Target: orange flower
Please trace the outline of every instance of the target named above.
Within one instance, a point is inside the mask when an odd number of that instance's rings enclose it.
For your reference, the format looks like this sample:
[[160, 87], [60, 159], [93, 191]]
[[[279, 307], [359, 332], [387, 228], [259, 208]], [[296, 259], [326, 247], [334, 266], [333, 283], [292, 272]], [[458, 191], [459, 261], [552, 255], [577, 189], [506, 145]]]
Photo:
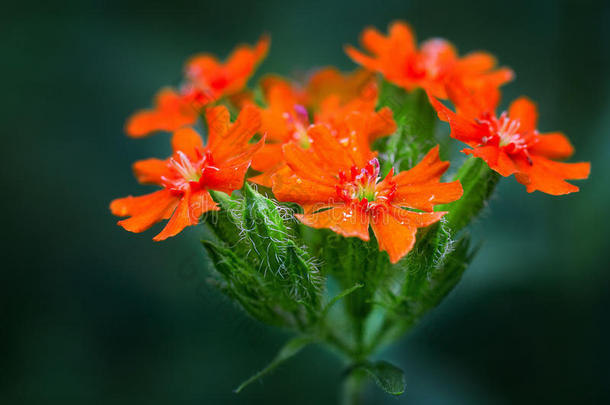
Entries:
[[203, 213], [219, 209], [208, 191], [210, 189], [221, 191], [229, 194], [234, 190], [241, 188], [245, 174], [250, 164], [252, 155], [263, 145], [264, 139], [256, 144], [249, 144], [250, 139], [260, 129], [260, 115], [254, 107], [245, 107], [240, 113], [235, 123], [231, 124], [228, 110], [222, 106], [207, 109], [206, 118], [208, 125], [208, 145], [204, 146], [201, 138], [192, 128], [180, 128], [172, 136], [173, 156], [167, 160], [151, 159], [135, 162], [134, 172], [139, 182], [159, 185], [164, 188], [151, 194], [135, 197], [131, 196], [112, 201], [110, 208], [114, 215], [131, 217], [117, 223], [130, 232], [143, 232], [162, 219], [169, 219], [163, 230], [152, 239], [159, 241], [175, 235], [190, 225], [196, 225]]
[[538, 114], [536, 106], [533, 102], [525, 97], [519, 98], [511, 103], [508, 111], [497, 116], [495, 112], [498, 99], [497, 91], [479, 92], [476, 97], [459, 87], [451, 85], [448, 89], [452, 100], [459, 110], [455, 113], [434, 98], [430, 99], [440, 118], [450, 124], [452, 137], [468, 144], [473, 149], [464, 149], [463, 152], [481, 158], [495, 171], [506, 178], [514, 173], [517, 181], [526, 186], [528, 193], [537, 190], [553, 195], [560, 195], [578, 191], [579, 188], [565, 181], [569, 179], [586, 179], [589, 175], [591, 163], [564, 163], [555, 161], [570, 157], [575, 150], [565, 135], [559, 132], [540, 134], [536, 128]]
[[[248, 180], [267, 187], [271, 187], [271, 176], [284, 165], [282, 148], [285, 143], [294, 142], [304, 148], [309, 148], [311, 141], [308, 136], [307, 128], [310, 124], [309, 113], [303, 104], [309, 100], [318, 100], [312, 92], [300, 90], [281, 78], [273, 77], [263, 81], [263, 89], [269, 107], [261, 111], [262, 123], [262, 131], [266, 134], [267, 142], [265, 146], [253, 159], [252, 168], [263, 173]], [[349, 131], [345, 124], [347, 115], [358, 110], [365, 121], [365, 128], [360, 132], [370, 143], [379, 137], [389, 135], [397, 129], [390, 109], [386, 107], [376, 112], [377, 96], [376, 85], [371, 82], [363, 88], [356, 98], [347, 99], [349, 92], [347, 83], [354, 74], [345, 77], [342, 86], [338, 86], [337, 71], [329, 68], [323, 70], [325, 76], [332, 79], [337, 88], [338, 93], [329, 93], [323, 101], [319, 102], [319, 109], [314, 115], [314, 123], [327, 125], [337, 139], [347, 142]], [[321, 85], [322, 76], [314, 75], [316, 86]]]
[[208, 54], [202, 54], [194, 56], [186, 63], [185, 72], [185, 82], [179, 91], [168, 89], [163, 89], [157, 94], [154, 109], [139, 111], [130, 117], [126, 125], [126, 131], [129, 136], [138, 138], [146, 136], [156, 131], [173, 131], [196, 122], [203, 107], [208, 104], [215, 101], [224, 96], [234, 95], [242, 89], [260, 61], [265, 57], [268, 50], [270, 39], [264, 35], [255, 46], [242, 45], [236, 48], [227, 59], [225, 63], [221, 63], [217, 58]]
[[348, 136], [345, 125], [345, 118], [353, 111], [361, 111], [367, 118], [368, 124], [366, 135], [370, 143], [381, 137], [388, 136], [396, 131], [396, 124], [393, 118], [393, 113], [391, 109], [387, 107], [383, 107], [379, 111], [375, 111], [378, 98], [378, 91], [376, 83], [371, 82], [364, 88], [358, 96], [348, 101], [343, 101], [339, 94], [331, 94], [320, 103], [319, 109], [315, 114], [315, 122], [328, 124], [332, 128], [336, 129], [334, 134], [337, 138], [345, 140]]
[[410, 91], [419, 87], [436, 97], [446, 99], [445, 84], [448, 80], [456, 80], [461, 82], [468, 88], [476, 89], [485, 84], [492, 84], [498, 87], [513, 78], [513, 72], [507, 68], [494, 69], [496, 61], [492, 55], [482, 52], [474, 52], [460, 58], [455, 48], [447, 41], [440, 39], [433, 39], [423, 42], [418, 50], [414, 32], [409, 25], [403, 22], [395, 22], [389, 26], [389, 35], [386, 37], [374, 28], [365, 29], [361, 37], [362, 46], [370, 52], [371, 56], [365, 54], [350, 46], [346, 46], [346, 52], [354, 61], [370, 70], [382, 73], [387, 80]]
[[[369, 241], [369, 224], [379, 242], [379, 248], [388, 252], [391, 262], [396, 263], [413, 248], [417, 229], [439, 221], [446, 212], [433, 212], [434, 205], [455, 201], [462, 196], [462, 188], [459, 182], [441, 183], [440, 178], [450, 164], [439, 160], [438, 146], [431, 150], [419, 164], [410, 170], [394, 176], [393, 170], [380, 182], [379, 163], [364, 136], [358, 136], [358, 132], [363, 130], [364, 119], [361, 112], [354, 112], [345, 119], [352, 135], [347, 144], [342, 144], [325, 125], [317, 124], [308, 128], [308, 135], [312, 142], [311, 148], [305, 150], [294, 143], [288, 143], [283, 146], [284, 155], [287, 165], [272, 177], [274, 195], [281, 201], [295, 202], [303, 207], [305, 213], [296, 216], [302, 223], [315, 228], [328, 228], [346, 237], [357, 237], [365, 241]], [[425, 211], [417, 212], [409, 209]]]
[[325, 100], [330, 96], [337, 97], [342, 105], [352, 100], [361, 96], [363, 90], [375, 80], [374, 76], [371, 72], [364, 69], [358, 69], [349, 73], [344, 73], [333, 67], [326, 67], [316, 71], [309, 79], [306, 88], [307, 101], [306, 104], [313, 109], [318, 109], [321, 102]]
[[309, 118], [307, 110], [302, 104], [304, 100], [304, 93], [288, 82], [278, 77], [269, 77], [261, 82], [268, 108], [261, 109], [261, 132], [265, 134], [266, 144], [252, 159], [252, 168], [263, 173], [248, 180], [267, 187], [271, 186], [271, 176], [283, 165], [282, 150], [282, 144], [294, 141], [307, 148], [310, 143], [305, 130], [309, 125]]

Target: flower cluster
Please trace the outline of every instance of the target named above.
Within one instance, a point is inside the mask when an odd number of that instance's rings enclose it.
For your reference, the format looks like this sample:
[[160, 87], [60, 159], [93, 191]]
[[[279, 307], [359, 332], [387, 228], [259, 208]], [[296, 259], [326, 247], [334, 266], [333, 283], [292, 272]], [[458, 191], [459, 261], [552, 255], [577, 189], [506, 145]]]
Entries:
[[[588, 178], [591, 164], [561, 162], [575, 151], [562, 132], [539, 133], [536, 104], [523, 96], [512, 102], [506, 111], [498, 113], [500, 87], [514, 78], [511, 69], [497, 66], [494, 56], [480, 51], [461, 56], [449, 42], [437, 38], [418, 45], [412, 30], [405, 22], [391, 23], [387, 37], [372, 27], [363, 31], [361, 41], [366, 53], [347, 45], [346, 54], [361, 66], [346, 74], [330, 66], [313, 72], [300, 82], [268, 74], [248, 89], [248, 81], [267, 53], [270, 39], [264, 35], [255, 46], [241, 45], [223, 62], [208, 54], [196, 55], [187, 62], [180, 88], [164, 88], [157, 94], [153, 108], [136, 112], [127, 120], [126, 133], [135, 139], [157, 132], [171, 132], [172, 155], [164, 160], [153, 158], [136, 162], [132, 167], [138, 182], [161, 187], [151, 194], [116, 199], [109, 204], [112, 214], [124, 218], [117, 223], [130, 232], [142, 232], [167, 219], [165, 226], [153, 239], [157, 242], [176, 235], [188, 226], [206, 223], [214, 238], [202, 241], [216, 270], [219, 288], [257, 320], [293, 329], [299, 334], [258, 377], [314, 340], [332, 346], [353, 361], [350, 372], [364, 367], [389, 393], [401, 393], [405, 385], [396, 366], [363, 361], [383, 344], [405, 332], [455, 286], [472, 257], [467, 233], [461, 232], [484, 207], [500, 177], [514, 176], [527, 190], [559, 195], [578, 191], [578, 187], [566, 181]], [[462, 152], [469, 156], [451, 179], [442, 179], [451, 164], [437, 143], [436, 118], [449, 123], [450, 137], [468, 145]], [[333, 298], [328, 297], [327, 279], [334, 279], [343, 291]], [[344, 302], [334, 316], [329, 309], [339, 300]]]
[[[556, 195], [579, 190], [564, 180], [587, 178], [589, 163], [568, 164], [555, 161], [571, 156], [573, 147], [562, 133], [540, 134], [536, 128], [536, 106], [525, 97], [514, 101], [507, 112], [496, 114], [500, 86], [513, 78], [509, 68], [495, 68], [495, 59], [487, 53], [477, 52], [461, 57], [449, 42], [438, 39], [428, 40], [418, 47], [412, 30], [406, 23], [397, 22], [390, 25], [387, 37], [371, 27], [364, 31], [361, 40], [369, 56], [347, 45], [346, 54], [366, 69], [344, 74], [333, 68], [320, 69], [301, 85], [277, 76], [267, 76], [259, 83], [264, 102], [258, 104], [245, 89], [247, 81], [268, 51], [269, 38], [264, 35], [254, 47], [244, 45], [235, 49], [224, 64], [208, 54], [195, 55], [186, 63], [184, 84], [178, 90], [166, 88], [159, 92], [153, 109], [137, 112], [127, 121], [126, 130], [131, 137], [141, 137], [157, 131], [172, 131], [173, 156], [166, 160], [150, 159], [134, 163], [134, 172], [139, 182], [159, 185], [163, 189], [146, 196], [117, 199], [111, 203], [112, 214], [129, 217], [118, 224], [131, 232], [142, 232], [157, 222], [169, 218], [167, 225], [154, 239], [162, 240], [175, 235], [188, 225], [196, 225], [204, 212], [219, 209], [207, 190], [218, 190], [229, 194], [241, 188], [250, 165], [255, 173], [247, 180], [272, 189], [277, 200], [299, 204], [305, 213], [295, 215], [301, 222], [314, 228], [328, 228], [344, 236], [369, 240], [369, 224], [375, 234], [380, 248], [387, 251], [392, 262], [397, 261], [412, 249], [417, 228], [427, 226], [439, 220], [445, 212], [434, 212], [434, 205], [456, 201], [463, 194], [459, 182], [443, 183], [439, 180], [450, 164], [439, 160], [438, 146], [431, 150], [417, 166], [398, 174], [391, 170], [382, 181], [378, 159], [371, 147], [375, 140], [396, 133], [396, 125], [390, 107], [378, 108], [378, 80], [372, 72], [379, 72], [385, 80], [409, 91], [420, 88], [426, 91], [440, 118], [450, 123], [452, 137], [470, 145], [463, 152], [480, 158], [503, 177], [513, 175], [531, 191], [537, 190]], [[192, 127], [203, 114], [207, 118], [207, 146]], [[242, 109], [236, 121], [231, 126], [228, 110], [223, 104]], [[438, 99], [448, 99], [457, 107], [456, 114]]]

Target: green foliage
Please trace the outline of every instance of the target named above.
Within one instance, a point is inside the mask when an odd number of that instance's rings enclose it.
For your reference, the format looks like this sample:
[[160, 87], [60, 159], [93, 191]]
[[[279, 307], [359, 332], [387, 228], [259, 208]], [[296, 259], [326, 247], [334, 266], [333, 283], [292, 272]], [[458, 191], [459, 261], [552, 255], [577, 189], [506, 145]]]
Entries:
[[251, 267], [250, 264], [240, 258], [229, 248], [205, 240], [202, 241], [210, 259], [214, 263], [216, 271], [222, 276], [223, 282], [217, 283], [220, 290], [240, 304], [249, 314], [263, 322], [271, 325], [288, 326], [298, 324], [291, 310], [294, 305], [289, 305], [289, 311], [281, 310], [277, 305], [277, 301], [284, 303], [285, 299], [282, 294], [275, 290], [265, 276]]
[[413, 324], [424, 314], [431, 309], [437, 306], [442, 300], [453, 288], [461, 278], [462, 274], [473, 257], [473, 253], [469, 251], [470, 244], [470, 240], [468, 236], [464, 236], [455, 243], [449, 242], [442, 248], [446, 251], [436, 260], [424, 272], [420, 267], [419, 271], [426, 274], [424, 278], [419, 277], [417, 284], [417, 288], [410, 287], [408, 281], [405, 286], [404, 302], [406, 310], [404, 314], [409, 326]]
[[[294, 220], [295, 205], [277, 203], [267, 189], [267, 194], [260, 193], [247, 184], [231, 197], [221, 192], [211, 192], [221, 211], [209, 213], [205, 219], [217, 240], [203, 243], [217, 271], [219, 288], [253, 317], [268, 324], [289, 328], [300, 334], [285, 345], [270, 364], [238, 387], [236, 392], [268, 373], [312, 342], [320, 342], [336, 349], [354, 363], [349, 380], [357, 386], [367, 374], [385, 391], [393, 395], [401, 395], [406, 388], [402, 370], [384, 361], [370, 362], [367, 358], [385, 344], [399, 337], [445, 298], [458, 282], [473, 256], [469, 236], [460, 231], [477, 216], [489, 198], [499, 178], [483, 161], [470, 157], [455, 175], [464, 188], [464, 195], [460, 200], [436, 208], [449, 212], [442, 221], [418, 231], [416, 244], [410, 253], [396, 264], [391, 264], [387, 253], [380, 250], [373, 231], [368, 242], [354, 237], [346, 238], [326, 229], [312, 229]], [[379, 150], [383, 172], [387, 173], [391, 167], [401, 171], [411, 169], [436, 144], [435, 135], [436, 115], [422, 89], [408, 92], [385, 81], [381, 85], [379, 107], [388, 106], [393, 110], [397, 126], [396, 134], [377, 141], [375, 147]], [[339, 292], [332, 298], [325, 297], [327, 280]]]
[[374, 146], [379, 150], [383, 161], [382, 172], [387, 173], [392, 166], [400, 171], [413, 167], [436, 143], [434, 136], [436, 120], [436, 114], [429, 102], [425, 91], [418, 89], [409, 92], [386, 81], [381, 81], [380, 92], [378, 106], [392, 109], [397, 126], [397, 131], [391, 136], [378, 140]]
[[249, 378], [237, 387], [233, 392], [237, 393], [241, 392], [246, 386], [268, 374], [284, 362], [299, 353], [303, 348], [316, 341], [309, 337], [304, 336], [302, 337], [297, 337], [290, 340], [281, 348], [269, 365]]
[[239, 228], [234, 225], [239, 221], [239, 213], [241, 205], [241, 201], [237, 198], [233, 198], [224, 193], [212, 190], [209, 191], [215, 201], [218, 203], [221, 209], [218, 211], [210, 211], [205, 214], [203, 220], [208, 226], [219, 240], [236, 248], [237, 253], [247, 255], [247, 244], [240, 243], [242, 238]]
[[459, 170], [454, 179], [461, 182], [464, 192], [463, 197], [452, 203], [440, 206], [437, 206], [438, 210], [445, 210], [450, 212], [445, 217], [448, 225], [452, 232], [456, 233], [470, 223], [480, 212], [484, 207], [500, 178], [498, 173], [490, 169], [488, 165], [481, 158], [469, 157]]
[[341, 320], [347, 320], [352, 329], [348, 331], [343, 330], [339, 331], [340, 335], [347, 336], [357, 356], [364, 356], [364, 338], [366, 334], [366, 321], [373, 309], [376, 298], [380, 290], [386, 289], [386, 284], [391, 278], [387, 276], [391, 270], [389, 258], [386, 252], [380, 252], [373, 234], [370, 242], [363, 241], [358, 238], [346, 238], [325, 230], [326, 235], [326, 242], [318, 254], [322, 261], [321, 269], [323, 273], [334, 277], [339, 283], [342, 288], [348, 289], [357, 285], [363, 286], [353, 291], [342, 299], [342, 306], [345, 312]]
[[470, 239], [468, 235], [462, 236], [457, 242], [451, 239], [446, 223], [440, 223], [430, 227], [418, 242], [413, 250], [404, 261], [406, 269], [404, 281], [398, 292], [385, 295], [381, 304], [387, 311], [385, 320], [370, 343], [372, 349], [397, 339], [419, 321], [423, 315], [440, 304], [443, 299], [449, 294], [461, 278], [463, 273], [476, 253], [476, 249], [470, 249]]
[[367, 362], [356, 367], [353, 371], [364, 370], [375, 383], [383, 390], [387, 393], [393, 395], [398, 396], [404, 393], [406, 386], [406, 384], [403, 370], [392, 364], [385, 361], [379, 361], [375, 362]]
[[363, 287], [363, 284], [357, 284], [352, 287], [346, 289], [341, 292], [334, 297], [325, 305], [323, 310], [322, 312], [324, 317], [333, 306], [339, 301], [356, 290]]
[[292, 327], [301, 330], [308, 329], [319, 315], [322, 304], [323, 283], [313, 259], [296, 241], [293, 233], [282, 216], [283, 209], [271, 200], [246, 185], [242, 197], [229, 197], [221, 193], [215, 193], [214, 197], [222, 209], [206, 218], [219, 242], [215, 243], [204, 241], [203, 244], [222, 279], [218, 286], [228, 295], [236, 300], [252, 316], [264, 322], [276, 325]]

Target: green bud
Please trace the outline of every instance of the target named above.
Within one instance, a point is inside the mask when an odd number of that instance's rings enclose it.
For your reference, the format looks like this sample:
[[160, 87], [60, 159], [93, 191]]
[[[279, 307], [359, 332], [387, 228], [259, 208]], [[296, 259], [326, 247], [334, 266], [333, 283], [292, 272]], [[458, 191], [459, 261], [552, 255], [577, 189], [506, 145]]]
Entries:
[[296, 243], [292, 230], [287, 226], [280, 212], [285, 209], [246, 185], [242, 189], [243, 198], [231, 198], [221, 193], [215, 193], [215, 197], [221, 206], [221, 210], [214, 218], [218, 220], [211, 226], [222, 245], [204, 242], [210, 258], [225, 282], [223, 291], [234, 298], [254, 317], [264, 322], [293, 327], [299, 330], [305, 330], [313, 326], [321, 311], [324, 283], [314, 262], [307, 252]]

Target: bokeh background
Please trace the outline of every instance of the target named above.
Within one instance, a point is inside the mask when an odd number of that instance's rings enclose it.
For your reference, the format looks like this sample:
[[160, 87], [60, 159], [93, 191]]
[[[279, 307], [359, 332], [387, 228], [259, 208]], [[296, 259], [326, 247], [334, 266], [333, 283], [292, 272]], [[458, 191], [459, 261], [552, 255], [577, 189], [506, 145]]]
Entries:
[[297, 77], [312, 67], [334, 64], [346, 70], [355, 67], [342, 52], [343, 43], [355, 43], [364, 25], [383, 28], [395, 18], [410, 21], [421, 39], [442, 35], [464, 51], [487, 49], [517, 72], [517, 80], [505, 88], [506, 101], [523, 93], [540, 102], [540, 129], [565, 131], [577, 147], [576, 160], [592, 160], [593, 174], [580, 193], [563, 197], [529, 194], [512, 179], [503, 181], [483, 218], [472, 231], [483, 244], [480, 253], [454, 292], [403, 340], [380, 355], [399, 364], [407, 372], [407, 394], [394, 400], [371, 386], [366, 393], [369, 403], [444, 404], [583, 404], [610, 403], [610, 245], [608, 237], [610, 150], [610, 4], [606, 1], [359, 1], [140, 1], [15, 2], [3, 4], [0, 20], [3, 199], [0, 353], [0, 403], [55, 403], [333, 404], [337, 399], [342, 363], [321, 348], [310, 348], [269, 377], [236, 396], [231, 389], [266, 363], [287, 337], [284, 332], [257, 324], [206, 284], [208, 265], [198, 241], [202, 231], [194, 228], [162, 244], [151, 242], [152, 232], [135, 236], [117, 227], [107, 207], [112, 198], [146, 191], [131, 176], [130, 164], [137, 159], [168, 154], [168, 135], [139, 140], [128, 139], [121, 130], [125, 119], [134, 110], [147, 106], [159, 86], [178, 83], [183, 60], [198, 50], [225, 55], [237, 42], [254, 42], [263, 31], [272, 34], [272, 51], [259, 70]]

